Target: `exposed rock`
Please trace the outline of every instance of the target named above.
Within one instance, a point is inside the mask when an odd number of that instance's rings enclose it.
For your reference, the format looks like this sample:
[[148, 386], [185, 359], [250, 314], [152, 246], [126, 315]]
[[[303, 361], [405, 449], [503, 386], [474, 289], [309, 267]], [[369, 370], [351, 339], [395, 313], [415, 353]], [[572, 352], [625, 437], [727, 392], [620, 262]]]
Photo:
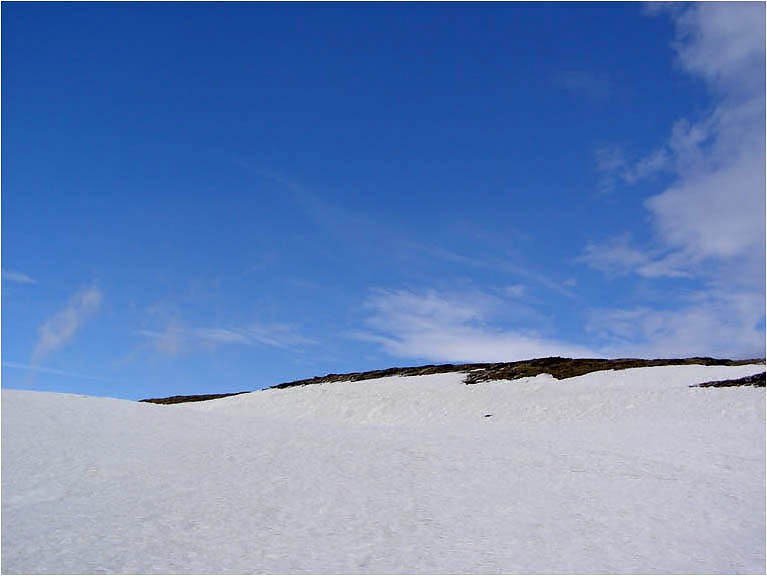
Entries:
[[620, 370], [632, 368], [677, 365], [734, 366], [755, 363], [763, 363], [763, 360], [747, 360], [737, 361], [704, 357], [698, 357], [679, 359], [575, 359], [556, 357], [550, 357], [517, 362], [487, 365], [483, 369], [470, 372], [465, 379], [465, 383], [470, 384], [493, 380], [511, 380], [524, 377], [530, 377], [545, 373], [551, 374], [555, 379], [562, 379], [585, 375], [592, 372], [606, 370]]
[[[555, 357], [549, 357], [513, 362], [427, 365], [415, 367], [395, 367], [387, 369], [339, 374], [332, 374], [278, 384], [269, 388], [279, 389], [316, 384], [345, 381], [359, 381], [394, 376], [414, 376], [456, 372], [466, 372], [464, 381], [467, 385], [494, 380], [512, 380], [524, 377], [531, 377], [546, 373], [557, 379], [564, 379], [604, 370], [618, 370], [640, 367], [679, 365], [733, 366], [752, 364], [765, 364], [764, 359], [733, 360], [704, 357], [696, 357], [679, 359], [577, 359]], [[170, 404], [211, 400], [241, 394], [246, 392], [235, 393], [177, 396], [147, 399], [140, 401], [161, 404]], [[760, 385], [758, 384], [732, 384], [736, 385]], [[764, 375], [762, 375], [762, 386], [764, 386]]]
[[211, 400], [247, 393], [249, 392], [238, 392], [234, 393], [211, 394], [201, 395], [181, 395], [162, 398], [154, 398], [139, 400], [143, 402], [159, 404], [172, 404], [190, 402], [195, 402]]
[[742, 386], [765, 387], [765, 372], [756, 374], [742, 378], [707, 382], [690, 386], [691, 387], [735, 387]]
[[575, 359], [556, 357], [550, 357], [515, 362], [429, 365], [418, 367], [400, 367], [374, 371], [343, 374], [334, 374], [279, 384], [270, 388], [283, 388], [328, 382], [365, 380], [393, 376], [412, 376], [453, 372], [467, 372], [464, 383], [471, 384], [493, 380], [512, 380], [524, 377], [531, 377], [546, 373], [557, 379], [569, 378], [603, 370], [617, 370], [640, 367], [679, 365], [733, 366], [760, 363], [764, 363], [764, 359], [735, 360], [698, 357], [679, 359]]

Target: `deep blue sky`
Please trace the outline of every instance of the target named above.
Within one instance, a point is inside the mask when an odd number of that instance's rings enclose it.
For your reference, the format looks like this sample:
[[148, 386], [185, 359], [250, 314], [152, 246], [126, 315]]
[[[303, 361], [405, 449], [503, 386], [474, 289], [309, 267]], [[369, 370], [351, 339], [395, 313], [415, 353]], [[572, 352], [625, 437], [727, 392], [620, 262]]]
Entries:
[[764, 159], [764, 133], [748, 127], [764, 116], [764, 82], [744, 94], [742, 78], [764, 75], [764, 5], [651, 11], [639, 4], [237, 3], [2, 3], [2, 385], [132, 398], [250, 389], [313, 375], [429, 362], [518, 359], [536, 355], [762, 356], [764, 347], [764, 180], [750, 166]]

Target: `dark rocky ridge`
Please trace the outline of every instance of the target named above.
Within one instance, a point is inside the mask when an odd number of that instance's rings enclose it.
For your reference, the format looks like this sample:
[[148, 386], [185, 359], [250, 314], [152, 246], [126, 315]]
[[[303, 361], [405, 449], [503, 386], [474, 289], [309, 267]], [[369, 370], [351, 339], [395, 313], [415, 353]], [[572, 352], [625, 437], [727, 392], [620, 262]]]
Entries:
[[742, 386], [765, 387], [766, 376], [765, 372], [764, 372], [736, 379], [706, 382], [690, 386], [691, 387], [698, 387], [702, 388], [709, 387], [733, 387]]
[[[397, 367], [379, 370], [341, 374], [332, 374], [278, 384], [269, 388], [276, 389], [343, 381], [359, 381], [394, 376], [414, 376], [454, 372], [467, 372], [464, 381], [467, 385], [493, 380], [511, 380], [547, 373], [558, 379], [564, 379], [604, 370], [618, 370], [641, 367], [680, 365], [732, 366], [765, 363], [764, 359], [733, 360], [698, 357], [679, 359], [578, 359], [555, 357], [548, 357], [514, 362], [428, 365], [416, 367]], [[140, 401], [161, 404], [170, 404], [210, 400], [241, 394], [246, 392], [233, 393], [179, 396], [145, 399]]]
[[173, 404], [191, 402], [207, 401], [232, 396], [248, 393], [250, 391], [242, 391], [240, 392], [213, 394], [195, 395], [178, 395], [169, 397], [144, 399], [138, 401], [142, 402], [161, 404]]

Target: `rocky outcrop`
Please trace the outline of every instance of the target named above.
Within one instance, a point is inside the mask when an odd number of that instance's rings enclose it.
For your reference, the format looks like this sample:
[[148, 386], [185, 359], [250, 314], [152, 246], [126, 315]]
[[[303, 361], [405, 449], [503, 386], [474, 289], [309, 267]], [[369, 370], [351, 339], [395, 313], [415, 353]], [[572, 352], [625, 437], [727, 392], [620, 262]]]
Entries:
[[[466, 372], [464, 381], [467, 385], [494, 380], [512, 380], [524, 377], [531, 377], [546, 373], [558, 379], [564, 379], [604, 370], [618, 370], [641, 367], [680, 365], [732, 366], [764, 363], [764, 359], [734, 360], [705, 357], [696, 357], [680, 359], [577, 359], [557, 357], [548, 357], [514, 362], [425, 365], [416, 367], [395, 367], [387, 369], [339, 374], [332, 374], [277, 384], [269, 388], [279, 389], [316, 384], [344, 381], [359, 381], [394, 376], [415, 376], [455, 372]], [[140, 401], [161, 404], [170, 404], [211, 400], [244, 393], [233, 393], [180, 396], [146, 399]]]
[[703, 388], [712, 387], [735, 387], [742, 386], [765, 387], [765, 380], [766, 376], [765, 372], [756, 374], [742, 378], [707, 382], [690, 386], [691, 387], [699, 387]]
[[216, 394], [196, 395], [183, 395], [160, 398], [154, 398], [139, 400], [143, 402], [159, 404], [173, 404], [189, 402], [195, 402], [211, 400], [247, 393], [247, 391], [241, 392]]

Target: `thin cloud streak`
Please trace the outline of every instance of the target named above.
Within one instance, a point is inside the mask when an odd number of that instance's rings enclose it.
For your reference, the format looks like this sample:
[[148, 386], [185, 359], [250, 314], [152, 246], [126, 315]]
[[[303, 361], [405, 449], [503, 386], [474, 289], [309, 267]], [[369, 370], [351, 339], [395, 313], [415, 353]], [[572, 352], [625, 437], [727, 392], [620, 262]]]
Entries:
[[404, 234], [392, 232], [391, 228], [384, 225], [378, 220], [336, 205], [318, 196], [296, 182], [279, 174], [267, 170], [255, 169], [254, 173], [263, 178], [282, 185], [288, 190], [296, 205], [315, 222], [317, 226], [331, 234], [347, 236], [350, 246], [358, 245], [362, 239], [374, 245], [395, 247], [404, 254], [411, 255], [415, 253], [425, 256], [429, 259], [438, 259], [444, 262], [456, 263], [474, 268], [510, 274], [540, 285], [564, 297], [577, 300], [576, 295], [563, 284], [530, 267], [515, 262], [511, 259], [502, 257], [470, 257], [445, 248], [420, 242]]
[[581, 97], [595, 104], [603, 103], [608, 101], [613, 91], [612, 83], [606, 75], [585, 70], [578, 70], [574, 69], [560, 72], [553, 77], [553, 84], [557, 87], [563, 89], [574, 96]]
[[633, 244], [630, 233], [624, 233], [599, 244], [589, 243], [582, 254], [576, 258], [575, 262], [583, 263], [610, 276], [619, 276], [634, 274], [647, 278], [667, 277], [672, 278], [689, 278], [691, 274], [682, 270], [684, 263], [673, 255], [662, 256], [663, 252], [659, 251], [646, 251], [638, 248]]
[[598, 189], [603, 194], [611, 193], [621, 184], [631, 186], [663, 172], [667, 172], [673, 168], [671, 152], [664, 147], [656, 150], [641, 158], [634, 160], [627, 158], [622, 148], [615, 146], [599, 147], [595, 154], [596, 168], [599, 175]]
[[567, 287], [566, 282], [559, 282], [541, 273], [507, 259], [497, 258], [475, 258], [463, 255], [447, 249], [414, 242], [402, 242], [410, 250], [417, 250], [423, 252], [431, 257], [473, 268], [490, 270], [498, 272], [503, 272], [526, 279], [531, 282], [542, 286], [560, 295], [574, 300], [578, 299], [577, 295]]
[[32, 364], [38, 364], [50, 353], [62, 347], [72, 340], [83, 324], [99, 309], [102, 299], [102, 292], [96, 288], [89, 288], [75, 294], [66, 307], [42, 324], [38, 330], [38, 340], [32, 355]]
[[11, 361], [2, 361], [2, 367], [30, 372], [49, 374], [72, 378], [102, 382], [107, 383], [114, 383], [114, 381], [110, 379], [63, 370]]
[[149, 339], [156, 351], [169, 356], [174, 356], [191, 349], [202, 347], [215, 347], [227, 345], [264, 346], [285, 349], [299, 348], [303, 346], [317, 344], [316, 340], [301, 335], [296, 328], [288, 324], [254, 324], [241, 328], [231, 328], [209, 327], [188, 328], [175, 321], [171, 321], [163, 331], [149, 330], [140, 330], [135, 333]]
[[3, 269], [2, 272], [2, 279], [12, 282], [22, 284], [37, 284], [37, 281], [28, 275], [20, 272]]

